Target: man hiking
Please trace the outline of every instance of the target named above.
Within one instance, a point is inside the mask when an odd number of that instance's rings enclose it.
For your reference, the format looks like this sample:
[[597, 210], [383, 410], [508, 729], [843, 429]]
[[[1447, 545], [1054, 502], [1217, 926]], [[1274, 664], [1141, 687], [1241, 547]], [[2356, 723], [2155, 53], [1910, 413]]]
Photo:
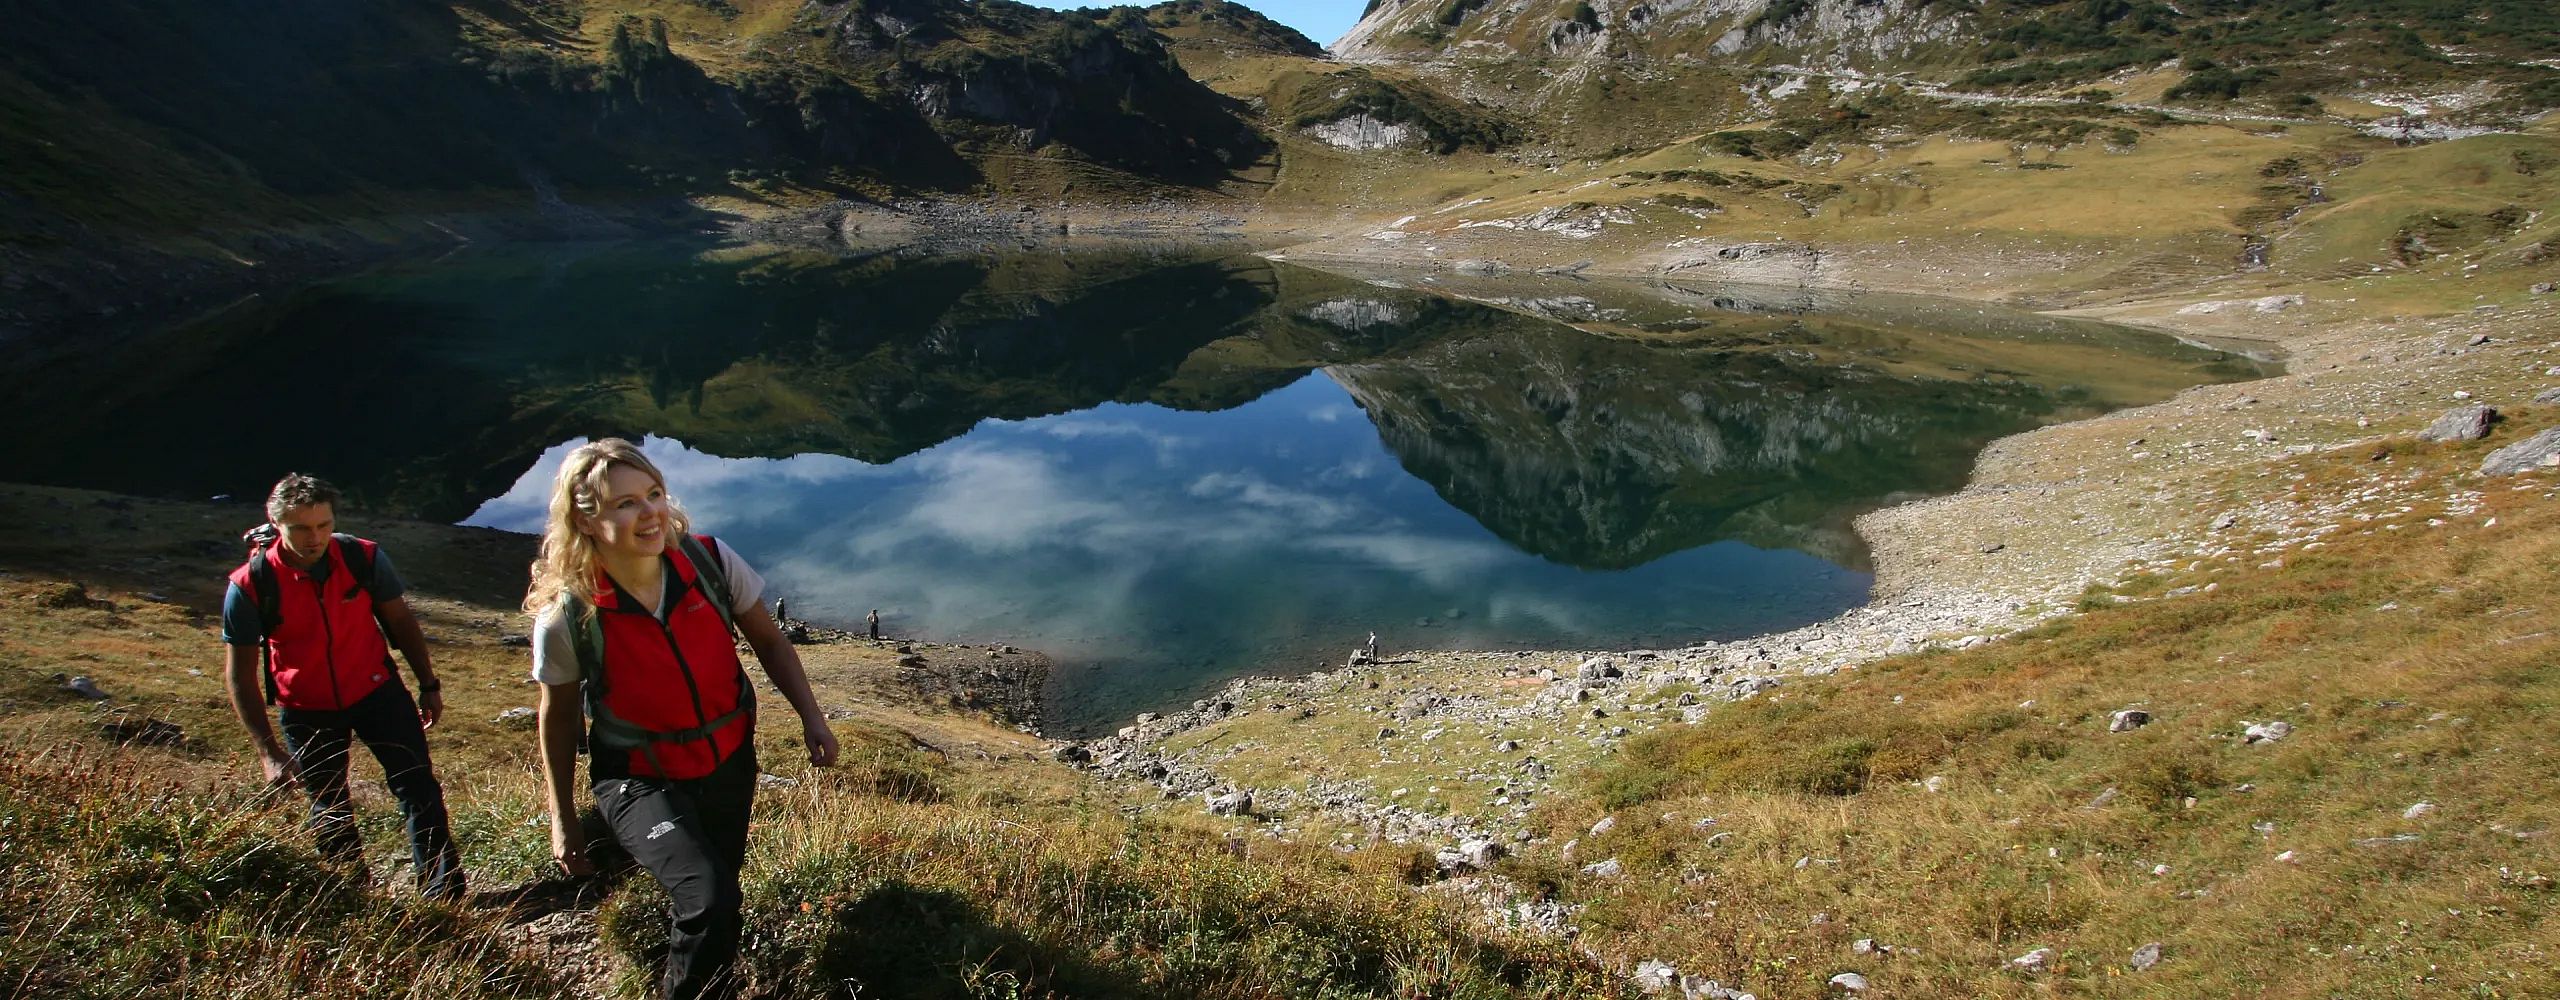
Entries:
[[[371, 541], [333, 532], [337, 490], [318, 478], [292, 472], [276, 484], [265, 506], [270, 523], [252, 531], [249, 560], [231, 574], [223, 607], [224, 675], [234, 709], [250, 736], [271, 787], [299, 786], [310, 796], [310, 827], [324, 856], [354, 867], [360, 881], [369, 882], [349, 800], [348, 773], [352, 741], [361, 740], [378, 761], [406, 822], [419, 889], [431, 899], [459, 899], [465, 884], [440, 785], [431, 768], [424, 732], [442, 716], [443, 702], [421, 630], [402, 598], [406, 588], [387, 557]], [[415, 700], [397, 676], [389, 651], [396, 644], [418, 681]], [[264, 706], [275, 703], [284, 740], [280, 746]]]

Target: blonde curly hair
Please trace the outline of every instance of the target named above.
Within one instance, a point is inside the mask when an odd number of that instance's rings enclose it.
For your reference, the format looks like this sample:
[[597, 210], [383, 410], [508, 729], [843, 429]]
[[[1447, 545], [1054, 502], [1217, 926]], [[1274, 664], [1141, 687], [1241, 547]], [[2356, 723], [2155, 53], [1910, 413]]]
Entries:
[[[621, 438], [606, 438], [578, 446], [564, 459], [552, 488], [540, 551], [531, 568], [531, 581], [521, 609], [538, 618], [558, 603], [563, 595], [570, 596], [590, 615], [599, 592], [599, 563], [595, 540], [579, 528], [579, 519], [600, 513], [607, 474], [616, 465], [631, 467], [649, 476], [662, 491], [666, 488], [666, 478], [635, 444]], [[665, 519], [670, 538], [689, 532], [689, 521], [681, 507], [669, 495]]]

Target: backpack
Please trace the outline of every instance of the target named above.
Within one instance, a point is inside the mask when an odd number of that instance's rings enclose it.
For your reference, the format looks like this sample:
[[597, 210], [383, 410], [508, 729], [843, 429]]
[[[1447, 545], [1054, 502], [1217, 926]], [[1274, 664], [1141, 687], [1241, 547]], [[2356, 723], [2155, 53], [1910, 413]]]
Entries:
[[[564, 624], [569, 627], [581, 678], [585, 706], [594, 742], [610, 749], [639, 750], [657, 767], [654, 744], [704, 740], [742, 716], [754, 716], [753, 687], [742, 678], [739, 707], [696, 727], [672, 731], [648, 730], [617, 717], [604, 707], [609, 677], [605, 670], [603, 624], [592, 608], [580, 609], [578, 599], [564, 592], [559, 600]], [[696, 583], [704, 592], [734, 641], [741, 634], [734, 617], [732, 592], [723, 565], [716, 555], [718, 542], [712, 539], [709, 549], [691, 533], [679, 533], [676, 544], [695, 569]]]
[[[272, 666], [270, 642], [282, 623], [281, 599], [273, 568], [265, 557], [266, 551], [280, 539], [280, 529], [270, 521], [243, 532], [242, 539], [247, 550], [247, 570], [252, 585], [248, 596], [258, 609], [261, 628], [261, 640], [258, 644], [266, 701], [273, 706], [280, 696]], [[375, 551], [371, 543], [345, 533], [333, 533], [331, 537], [340, 549], [354, 582], [370, 596], [376, 591]]]

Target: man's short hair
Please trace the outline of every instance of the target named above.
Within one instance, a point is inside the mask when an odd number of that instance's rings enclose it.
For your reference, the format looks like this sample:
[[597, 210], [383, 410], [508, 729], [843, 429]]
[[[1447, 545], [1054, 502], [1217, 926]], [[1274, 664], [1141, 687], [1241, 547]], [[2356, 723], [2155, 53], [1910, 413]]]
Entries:
[[288, 511], [318, 504], [333, 504], [340, 499], [341, 493], [333, 485], [317, 477], [295, 472], [287, 474], [275, 484], [266, 503], [266, 512], [271, 521], [281, 521]]

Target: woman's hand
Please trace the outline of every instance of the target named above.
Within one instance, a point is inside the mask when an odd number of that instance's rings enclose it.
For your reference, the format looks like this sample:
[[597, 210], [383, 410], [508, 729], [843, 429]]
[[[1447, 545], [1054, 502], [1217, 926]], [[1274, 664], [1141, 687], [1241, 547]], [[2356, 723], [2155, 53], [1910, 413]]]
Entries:
[[262, 770], [268, 788], [278, 790], [295, 788], [300, 786], [300, 771], [298, 763], [290, 754], [276, 748], [268, 748], [260, 753]]
[[567, 875], [574, 877], [582, 877], [595, 874], [597, 868], [586, 856], [583, 848], [582, 837], [560, 818], [554, 817], [551, 826], [551, 840], [552, 854]]
[[821, 708], [812, 692], [798, 653], [760, 603], [740, 609], [735, 620], [740, 633], [754, 650], [769, 679], [791, 705], [802, 722], [804, 741], [812, 766], [831, 767], [838, 757], [838, 746]]
[[594, 874], [596, 868], [585, 856], [581, 831], [576, 820], [578, 810], [572, 788], [580, 729], [580, 682], [572, 681], [560, 684], [543, 684], [537, 711], [538, 742], [542, 757], [543, 786], [551, 819], [552, 855], [568, 875], [575, 877]]
[[811, 765], [815, 767], [828, 767], [834, 765], [839, 752], [837, 743], [825, 718], [821, 715], [813, 718], [804, 717], [804, 742], [807, 748]]

